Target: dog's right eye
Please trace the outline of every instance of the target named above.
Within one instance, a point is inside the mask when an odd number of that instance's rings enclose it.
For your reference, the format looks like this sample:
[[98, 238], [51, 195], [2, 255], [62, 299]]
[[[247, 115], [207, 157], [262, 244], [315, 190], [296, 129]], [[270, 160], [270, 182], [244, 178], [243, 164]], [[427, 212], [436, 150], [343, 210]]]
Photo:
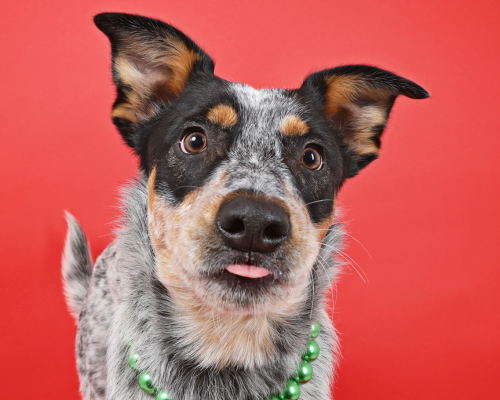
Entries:
[[201, 132], [195, 131], [197, 132], [192, 132], [185, 135], [181, 141], [180, 146], [182, 151], [187, 154], [196, 154], [202, 152], [206, 148], [207, 144], [207, 139], [205, 134]]

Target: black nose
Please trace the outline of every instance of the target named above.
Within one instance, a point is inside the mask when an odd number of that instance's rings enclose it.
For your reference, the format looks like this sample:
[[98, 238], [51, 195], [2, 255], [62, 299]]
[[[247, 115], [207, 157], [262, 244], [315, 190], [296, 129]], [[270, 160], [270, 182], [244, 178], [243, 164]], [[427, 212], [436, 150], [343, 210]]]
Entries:
[[217, 216], [217, 224], [226, 244], [230, 247], [234, 249], [247, 252], [252, 251], [266, 253], [274, 251], [288, 237], [290, 228], [290, 222], [286, 211], [280, 206], [274, 202], [243, 197], [239, 197], [221, 206]]

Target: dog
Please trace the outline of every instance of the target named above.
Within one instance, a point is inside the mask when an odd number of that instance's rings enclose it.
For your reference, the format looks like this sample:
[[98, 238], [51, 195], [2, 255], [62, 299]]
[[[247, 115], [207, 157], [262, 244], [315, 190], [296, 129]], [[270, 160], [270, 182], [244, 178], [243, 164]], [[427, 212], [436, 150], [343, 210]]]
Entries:
[[326, 310], [325, 295], [341, 266], [335, 257], [342, 247], [343, 226], [335, 218], [337, 194], [345, 182], [378, 157], [382, 134], [395, 99], [400, 95], [415, 99], [428, 98], [428, 93], [415, 83], [384, 70], [365, 65], [348, 65], [313, 73], [306, 78], [299, 90], [257, 89], [214, 76], [214, 62], [201, 48], [176, 28], [157, 20], [129, 14], [106, 13], [95, 16], [95, 25], [111, 40], [112, 70], [117, 96], [112, 109], [112, 120], [127, 145], [133, 149], [140, 161], [140, 176], [124, 191], [123, 218], [115, 240], [93, 264], [85, 234], [72, 216], [68, 215], [69, 228], [63, 258], [63, 278], [68, 305], [78, 324], [76, 351], [82, 398], [117, 400], [138, 399], [207, 400], [318, 399], [329, 399], [338, 352], [338, 340]]

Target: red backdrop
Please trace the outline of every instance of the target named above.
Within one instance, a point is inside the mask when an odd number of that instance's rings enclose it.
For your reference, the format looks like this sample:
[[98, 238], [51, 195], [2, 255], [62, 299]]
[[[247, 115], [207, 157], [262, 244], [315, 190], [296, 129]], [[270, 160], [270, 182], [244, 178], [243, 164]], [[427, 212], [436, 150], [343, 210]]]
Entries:
[[78, 382], [74, 359], [75, 326], [66, 309], [61, 291], [60, 258], [65, 233], [64, 208], [79, 218], [90, 240], [94, 257], [111, 242], [119, 187], [137, 172], [137, 160], [121, 141], [108, 116], [114, 93], [111, 83], [109, 46], [106, 38], [92, 24], [92, 15], [106, 10], [138, 13], [170, 21], [207, 49], [217, 62], [216, 73], [227, 79], [246, 82], [257, 87], [298, 87], [308, 72], [345, 63], [369, 63], [391, 70], [419, 83], [431, 92], [432, 99], [417, 101], [401, 98], [397, 101], [384, 138], [381, 158], [346, 185], [340, 197], [351, 236], [346, 253], [355, 261], [366, 282], [351, 267], [336, 286], [334, 319], [341, 335], [343, 353], [335, 389], [336, 400], [385, 399], [499, 399], [500, 323], [499, 263], [498, 246], [500, 234], [499, 191], [499, 33], [500, 7], [496, 1], [294, 1], [175, 1], [90, 0], [82, 1], [5, 1], [0, 7], [1, 146], [0, 191], [1, 244], [0, 397], [4, 399], [77, 399]]

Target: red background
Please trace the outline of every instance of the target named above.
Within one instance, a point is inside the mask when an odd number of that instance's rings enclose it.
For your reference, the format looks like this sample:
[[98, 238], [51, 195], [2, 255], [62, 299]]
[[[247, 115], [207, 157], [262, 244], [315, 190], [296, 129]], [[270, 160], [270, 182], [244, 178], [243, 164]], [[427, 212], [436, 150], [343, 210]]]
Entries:
[[111, 84], [109, 46], [106, 38], [92, 25], [91, 16], [102, 11], [132, 12], [163, 19], [179, 27], [209, 52], [217, 62], [216, 73], [224, 78], [246, 82], [257, 87], [297, 87], [309, 72], [346, 63], [371, 63], [416, 81], [431, 92], [432, 99], [417, 101], [401, 98], [396, 103], [384, 138], [381, 158], [346, 185], [340, 197], [351, 236], [346, 252], [358, 264], [367, 283], [351, 267], [336, 286], [335, 323], [341, 334], [343, 356], [335, 389], [336, 400], [385, 399], [499, 399], [500, 323], [499, 260], [500, 216], [498, 205], [500, 169], [499, 94], [499, 3], [495, 1], [271, 1], [234, 2], [214, 1], [71, 1], [5, 1], [0, 8], [0, 121], [1, 243], [0, 398], [5, 399], [76, 399], [78, 384], [74, 359], [75, 327], [63, 301], [60, 273], [60, 257], [66, 228], [62, 210], [68, 209], [82, 222], [96, 257], [111, 241], [119, 188], [137, 171], [137, 160], [121, 141], [108, 116], [115, 92]]

